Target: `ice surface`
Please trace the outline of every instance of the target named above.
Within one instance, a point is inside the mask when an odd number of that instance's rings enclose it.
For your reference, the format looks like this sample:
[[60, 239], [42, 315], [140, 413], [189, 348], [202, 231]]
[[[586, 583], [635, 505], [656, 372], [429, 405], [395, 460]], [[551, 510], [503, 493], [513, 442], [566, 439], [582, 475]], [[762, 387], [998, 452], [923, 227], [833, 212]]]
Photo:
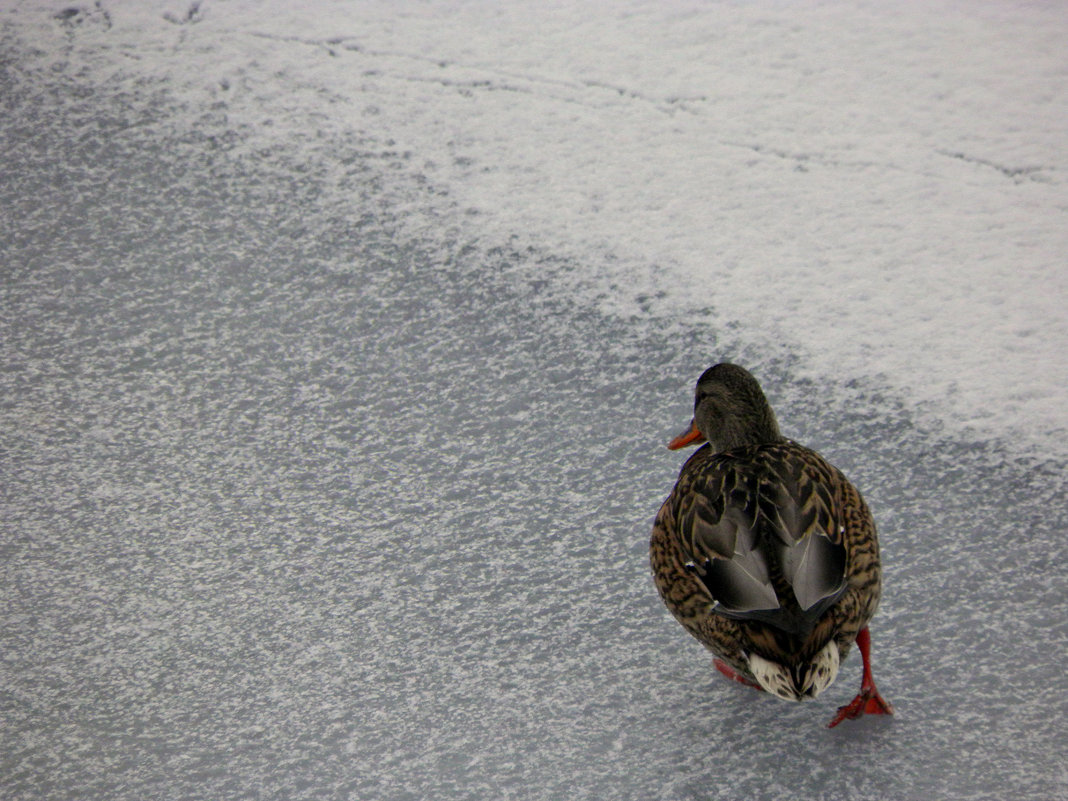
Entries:
[[[576, 4], [258, 4], [238, 2], [4, 4], [0, 16], [0, 203], [0, 526], [0, 798], [591, 798], [1055, 798], [1067, 796], [1068, 584], [1059, 558], [1066, 521], [1064, 426], [1065, 27], [1060, 10], [990, 4], [789, 6], [620, 4], [607, 11]], [[681, 461], [662, 445], [689, 417], [692, 381], [715, 358], [746, 363], [762, 379], [786, 433], [822, 451], [863, 489], [881, 526], [887, 589], [872, 631], [876, 678], [899, 715], [822, 728], [860, 681], [856, 656], [821, 701], [792, 706], [726, 682], [660, 604], [647, 573], [647, 528]]]

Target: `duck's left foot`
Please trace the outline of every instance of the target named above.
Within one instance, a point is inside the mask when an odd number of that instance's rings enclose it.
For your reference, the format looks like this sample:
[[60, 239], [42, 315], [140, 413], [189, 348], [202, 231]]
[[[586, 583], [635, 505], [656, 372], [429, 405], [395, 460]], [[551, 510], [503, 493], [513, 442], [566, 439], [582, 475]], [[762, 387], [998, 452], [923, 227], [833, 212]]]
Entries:
[[719, 672], [729, 679], [755, 689], [763, 691], [763, 688], [757, 683], [743, 676], [723, 661], [718, 658], [714, 660], [714, 665]]
[[876, 688], [873, 686], [869, 688], [862, 688], [861, 692], [850, 703], [839, 708], [835, 717], [829, 722], [828, 727], [833, 728], [846, 719], [855, 719], [867, 714], [877, 714], [894, 715], [893, 706], [879, 694]]

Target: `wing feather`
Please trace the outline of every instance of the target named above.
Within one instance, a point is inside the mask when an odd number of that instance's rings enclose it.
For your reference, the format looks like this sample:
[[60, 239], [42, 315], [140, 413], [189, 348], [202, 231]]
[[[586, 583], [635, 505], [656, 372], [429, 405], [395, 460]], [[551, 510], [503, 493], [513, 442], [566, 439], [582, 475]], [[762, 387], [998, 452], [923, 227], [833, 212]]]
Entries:
[[699, 577], [721, 613], [734, 617], [751, 617], [781, 624], [784, 629], [798, 631], [810, 626], [846, 590], [845, 571], [846, 556], [834, 510], [836, 505], [819, 465], [770, 450], [764, 459], [738, 464], [727, 458], [712, 463], [694, 482], [680, 511], [681, 530], [687, 533], [688, 568]]

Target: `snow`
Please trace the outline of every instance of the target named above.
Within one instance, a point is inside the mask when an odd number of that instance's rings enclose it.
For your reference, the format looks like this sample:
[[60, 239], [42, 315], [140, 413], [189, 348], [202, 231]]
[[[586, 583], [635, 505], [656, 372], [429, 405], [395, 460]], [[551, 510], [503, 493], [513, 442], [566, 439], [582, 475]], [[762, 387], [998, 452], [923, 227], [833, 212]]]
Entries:
[[[300, 4], [110, 4], [107, 28], [92, 10], [80, 24], [80, 46], [61, 48], [65, 31], [43, 9], [16, 3], [20, 24], [35, 23], [45, 59], [85, 59], [100, 79], [131, 82], [151, 77], [186, 99], [192, 117], [221, 106], [232, 124], [298, 147], [331, 130], [388, 141], [411, 172], [445, 196], [440, 214], [488, 246], [515, 238], [585, 262], [604, 305], [624, 314], [649, 295], [681, 316], [707, 312], [712, 325], [736, 324], [754, 344], [800, 354], [799, 373], [822, 380], [879, 376], [950, 432], [1005, 437], [1025, 448], [1064, 450], [1068, 280], [1062, 267], [1068, 232], [1063, 129], [1068, 122], [1064, 42], [1068, 20], [1057, 7], [998, 3], [808, 4], [619, 3], [606, 8], [580, 3]], [[414, 220], [422, 236], [441, 235]]]
[[[44, 3], [0, 0], [0, 204], [0, 452], [0, 796], [16, 798], [787, 798], [1058, 798], [1068, 789], [1064, 669], [1068, 591], [1059, 558], [1065, 525], [1065, 299], [1068, 18], [1057, 5], [994, 3], [542, 3], [148, 2]], [[879, 520], [886, 571], [885, 599], [872, 627], [876, 678], [899, 715], [821, 728], [860, 674], [855, 656], [819, 702], [790, 706], [723, 681], [661, 606], [647, 574], [647, 528], [681, 461], [661, 446], [689, 417], [693, 379], [721, 357], [744, 363], [763, 381], [785, 433], [819, 449], [858, 483]]]

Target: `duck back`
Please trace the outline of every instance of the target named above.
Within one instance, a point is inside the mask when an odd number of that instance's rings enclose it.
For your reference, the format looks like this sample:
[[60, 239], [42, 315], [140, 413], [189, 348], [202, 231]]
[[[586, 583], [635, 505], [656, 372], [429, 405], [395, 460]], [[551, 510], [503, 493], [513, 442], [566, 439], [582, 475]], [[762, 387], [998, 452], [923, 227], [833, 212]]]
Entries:
[[842, 539], [843, 525], [835, 519], [832, 474], [836, 470], [815, 453], [793, 442], [785, 441], [715, 453], [707, 446], [696, 452], [682, 469], [674, 516], [687, 560], [685, 568], [696, 576], [712, 598], [714, 612], [733, 619], [759, 621], [799, 640], [806, 638], [823, 614], [846, 590], [846, 550]]

